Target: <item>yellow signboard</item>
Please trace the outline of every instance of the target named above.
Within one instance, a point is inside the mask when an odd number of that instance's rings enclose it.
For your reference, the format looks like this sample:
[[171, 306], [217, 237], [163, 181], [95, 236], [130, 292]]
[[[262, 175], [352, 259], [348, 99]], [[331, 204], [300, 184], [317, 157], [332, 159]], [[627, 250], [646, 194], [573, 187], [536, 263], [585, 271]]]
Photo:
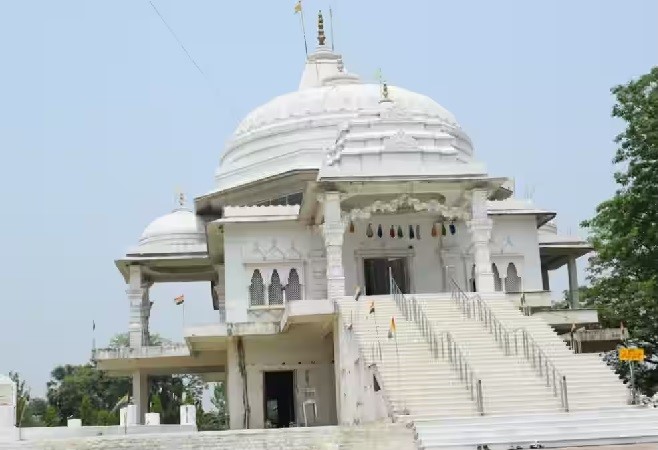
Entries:
[[623, 361], [644, 361], [645, 356], [643, 348], [619, 348], [619, 359]]

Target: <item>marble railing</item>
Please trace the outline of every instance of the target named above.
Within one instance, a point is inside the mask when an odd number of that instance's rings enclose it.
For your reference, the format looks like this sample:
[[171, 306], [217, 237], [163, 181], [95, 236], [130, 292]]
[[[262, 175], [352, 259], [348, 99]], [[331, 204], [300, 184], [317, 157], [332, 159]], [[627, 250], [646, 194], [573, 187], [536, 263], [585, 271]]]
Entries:
[[158, 346], [147, 346], [135, 348], [127, 347], [112, 348], [94, 349], [93, 354], [94, 360], [119, 359], [126, 358], [148, 358], [174, 356], [189, 356], [190, 352], [188, 346], [183, 343], [174, 343]]

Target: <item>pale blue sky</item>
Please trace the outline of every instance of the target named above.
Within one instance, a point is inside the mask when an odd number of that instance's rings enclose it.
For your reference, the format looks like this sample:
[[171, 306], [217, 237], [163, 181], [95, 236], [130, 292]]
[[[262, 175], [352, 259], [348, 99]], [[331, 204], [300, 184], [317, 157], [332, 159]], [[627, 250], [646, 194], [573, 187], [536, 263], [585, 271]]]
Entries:
[[[3, 0], [0, 4], [0, 107], [1, 191], [4, 198], [0, 272], [3, 308], [0, 317], [0, 374], [14, 369], [24, 374], [35, 393], [43, 394], [50, 370], [55, 364], [85, 362], [90, 355], [92, 318], [97, 322], [97, 342], [104, 345], [112, 334], [127, 329], [128, 309], [124, 284], [112, 261], [136, 241], [148, 221], [172, 209], [175, 188], [182, 186], [191, 196], [210, 191], [222, 146], [243, 115], [272, 97], [296, 89], [304, 60], [303, 43], [292, 0], [263, 1], [153, 0], [208, 78], [197, 71], [146, 0]], [[349, 70], [371, 78], [379, 66], [389, 82], [429, 95], [453, 112], [474, 142], [477, 154], [493, 175], [515, 176], [521, 194], [531, 185], [538, 206], [557, 210], [560, 229], [577, 231], [578, 223], [592, 214], [596, 204], [614, 192], [610, 162], [615, 148], [611, 140], [621, 125], [610, 118], [610, 87], [648, 71], [658, 57], [658, 3], [653, 0], [469, 1], [408, 0], [399, 2], [333, 0], [335, 43]], [[151, 329], [174, 339], [181, 339], [182, 311], [173, 305], [173, 296], [185, 292], [187, 322], [206, 322], [212, 309], [207, 286], [157, 286]], [[312, 38], [317, 9], [328, 9], [328, 0], [305, 0], [307, 31]], [[554, 285], [564, 287], [564, 276], [553, 277]]]

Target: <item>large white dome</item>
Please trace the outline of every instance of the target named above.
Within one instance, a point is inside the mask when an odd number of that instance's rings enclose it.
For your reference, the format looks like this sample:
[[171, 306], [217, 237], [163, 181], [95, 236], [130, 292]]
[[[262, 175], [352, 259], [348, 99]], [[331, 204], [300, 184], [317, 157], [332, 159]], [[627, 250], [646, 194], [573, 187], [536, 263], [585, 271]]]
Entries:
[[[350, 74], [344, 69], [341, 57], [325, 47], [319, 47], [317, 51], [309, 55], [298, 90], [275, 98], [249, 113], [239, 124], [221, 156], [220, 165], [216, 172], [216, 190], [223, 190], [294, 170], [319, 169], [327, 151], [336, 141], [340, 128], [353, 119], [370, 117], [375, 121], [382, 110], [382, 93], [380, 84], [362, 83], [356, 75]], [[439, 125], [460, 140], [460, 148], [464, 149], [463, 159], [471, 159], [471, 144], [459, 126], [453, 114], [427, 96], [397, 86], [389, 86], [389, 98], [394, 104], [397, 111], [422, 128], [425, 124]]]
[[[352, 115], [356, 113], [375, 110], [379, 107], [381, 99], [381, 87], [377, 84], [351, 83], [331, 85], [297, 91], [277, 97], [249, 113], [238, 126], [234, 134], [234, 140], [238, 140], [249, 132], [257, 131], [275, 124], [319, 117], [337, 117], [343, 115]], [[454, 126], [458, 126], [454, 115], [429, 97], [400, 87], [389, 86], [390, 99], [395, 102], [396, 107], [413, 116], [425, 118], [435, 118]]]

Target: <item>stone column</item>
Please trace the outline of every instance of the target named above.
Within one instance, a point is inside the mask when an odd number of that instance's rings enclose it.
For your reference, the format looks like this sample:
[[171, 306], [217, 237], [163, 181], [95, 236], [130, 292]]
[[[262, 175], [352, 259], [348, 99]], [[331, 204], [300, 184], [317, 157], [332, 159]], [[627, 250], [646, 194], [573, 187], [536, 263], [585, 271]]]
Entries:
[[211, 284], [212, 293], [213, 299], [213, 303], [217, 303], [215, 306], [219, 313], [220, 323], [226, 323], [225, 282], [225, 266], [223, 265], [216, 266], [217, 280]]
[[474, 190], [472, 193], [472, 218], [467, 224], [472, 236], [473, 249], [474, 255], [476, 285], [478, 292], [495, 292], [493, 273], [491, 267], [491, 263], [489, 243], [491, 235], [493, 221], [487, 217], [487, 192], [484, 190]]
[[324, 205], [324, 223], [322, 230], [325, 243], [326, 253], [327, 293], [328, 299], [335, 300], [345, 296], [345, 281], [342, 256], [342, 249], [344, 237], [345, 227], [342, 221], [340, 203], [340, 193], [336, 192], [326, 192], [323, 199]]
[[144, 327], [144, 310], [143, 306], [144, 300], [144, 293], [141, 266], [137, 265], [133, 265], [129, 267], [129, 281], [128, 288], [126, 292], [128, 297], [130, 309], [129, 328], [129, 340], [131, 348], [139, 348], [143, 345]]
[[144, 419], [145, 415], [148, 411], [149, 406], [148, 402], [149, 398], [149, 389], [148, 376], [145, 372], [138, 371], [133, 372], [132, 381], [133, 403], [136, 407], [137, 421], [138, 424], [144, 424]]
[[571, 308], [576, 309], [580, 307], [579, 297], [579, 293], [577, 275], [577, 270], [576, 259], [573, 257], [569, 257], [567, 264], [568, 274], [569, 288]]
[[142, 289], [143, 293], [140, 313], [141, 333], [141, 346], [150, 346], [150, 337], [149, 324], [151, 309], [152, 305], [150, 299], [150, 288], [152, 284], [148, 283], [142, 285]]
[[542, 280], [542, 289], [545, 291], [550, 291], [550, 280], [548, 271], [549, 270], [544, 267], [541, 268]]
[[244, 390], [244, 382], [240, 370], [240, 363], [237, 348], [237, 339], [232, 337], [228, 339], [227, 352], [226, 375], [225, 393], [226, 397], [229, 419], [229, 429], [240, 429], [244, 428], [243, 420], [245, 411], [243, 394]]

